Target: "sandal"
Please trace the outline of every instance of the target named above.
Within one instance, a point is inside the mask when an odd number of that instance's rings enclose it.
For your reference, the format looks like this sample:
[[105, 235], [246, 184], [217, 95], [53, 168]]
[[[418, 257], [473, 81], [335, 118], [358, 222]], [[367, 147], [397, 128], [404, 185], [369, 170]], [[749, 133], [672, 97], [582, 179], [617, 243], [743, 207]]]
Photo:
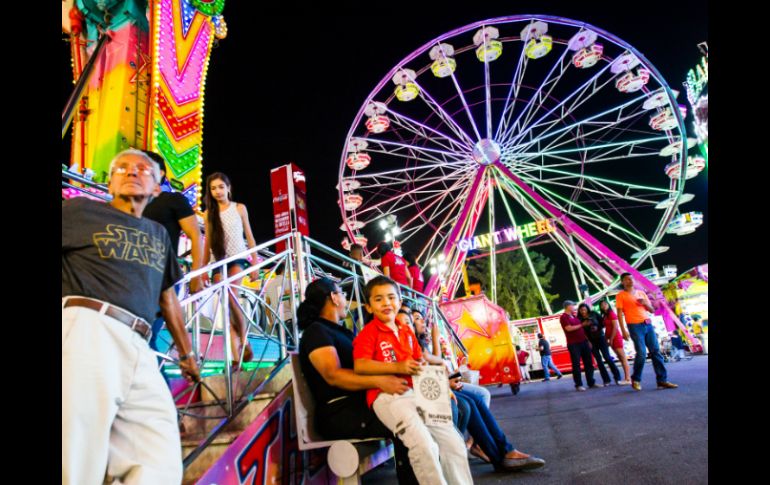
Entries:
[[491, 461], [488, 457], [483, 451], [477, 444], [475, 444], [470, 448], [469, 453], [487, 463], [491, 463]]

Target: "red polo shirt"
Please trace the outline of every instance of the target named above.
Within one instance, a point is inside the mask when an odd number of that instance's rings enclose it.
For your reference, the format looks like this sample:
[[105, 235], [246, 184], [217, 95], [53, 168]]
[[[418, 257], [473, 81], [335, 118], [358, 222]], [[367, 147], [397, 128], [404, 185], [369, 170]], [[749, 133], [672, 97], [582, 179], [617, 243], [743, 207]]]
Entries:
[[560, 323], [563, 328], [566, 338], [568, 344], [576, 344], [587, 340], [586, 334], [582, 327], [572, 331], [567, 331], [565, 327], [568, 326], [581, 325], [581, 321], [575, 316], [563, 313], [560, 318]]
[[[353, 341], [353, 359], [369, 359], [381, 362], [397, 362], [409, 359], [420, 360], [422, 354], [416, 337], [410, 327], [396, 322], [398, 330], [398, 336], [385, 324], [375, 317], [372, 321], [365, 326]], [[378, 387], [367, 391], [367, 402], [370, 408], [381, 391]], [[398, 376], [404, 378], [411, 388], [412, 380], [410, 376]]]

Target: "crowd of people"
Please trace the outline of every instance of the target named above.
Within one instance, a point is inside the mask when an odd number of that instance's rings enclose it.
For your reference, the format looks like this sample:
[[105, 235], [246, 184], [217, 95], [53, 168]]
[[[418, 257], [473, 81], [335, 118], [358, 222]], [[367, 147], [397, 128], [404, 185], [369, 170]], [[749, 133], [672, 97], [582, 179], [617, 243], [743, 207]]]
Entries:
[[[183, 195], [160, 190], [167, 183], [165, 162], [157, 153], [130, 149], [118, 153], [110, 164], [109, 191], [113, 200], [105, 204], [81, 197], [62, 202], [62, 480], [64, 484], [100, 483], [109, 478], [126, 483], [181, 483], [182, 471], [176, 407], [158, 369], [155, 353], [157, 335], [164, 322], [176, 346], [182, 376], [193, 383], [201, 376], [184, 324], [175, 286], [182, 276], [176, 254], [181, 233], [190, 239], [193, 272], [215, 261], [225, 263], [211, 274], [214, 284], [245, 271], [257, 261], [232, 258], [256, 246], [246, 206], [233, 200], [230, 178], [219, 172], [207, 176], [205, 188], [204, 239], [195, 214]], [[485, 388], [462, 381], [441, 348], [437, 323], [426, 320], [425, 309], [405, 303], [400, 285], [410, 292], [424, 292], [423, 273], [413, 254], [398, 255], [387, 241], [378, 244], [375, 260], [367, 260], [360, 244], [350, 246], [351, 268], [363, 278], [363, 321], [356, 336], [340, 323], [353, 311], [341, 286], [330, 278], [319, 278], [309, 284], [296, 314], [302, 335], [299, 348], [301, 364], [316, 402], [316, 427], [325, 439], [388, 437], [394, 441], [399, 483], [472, 484], [468, 455], [475, 456], [502, 472], [543, 467], [544, 460], [517, 450], [490, 410], [490, 393]], [[635, 289], [632, 275], [622, 275], [623, 289], [616, 298], [617, 314], [607, 300], [599, 303], [599, 312], [567, 300], [560, 321], [566, 336], [576, 390], [585, 392], [580, 371], [582, 360], [587, 387], [595, 387], [593, 358], [597, 363], [605, 387], [612, 382], [641, 390], [642, 372], [647, 351], [651, 354], [658, 388], [677, 388], [669, 381], [648, 312], [653, 310], [645, 293]], [[412, 378], [429, 365], [446, 368], [453, 422], [448, 425], [426, 425], [416, 404]], [[230, 298], [230, 326], [232, 350], [237, 366], [254, 358], [247, 336], [247, 326], [233, 291]], [[265, 288], [265, 300], [274, 309], [270, 320], [290, 320], [293, 314], [282, 264]], [[558, 380], [563, 376], [553, 363], [549, 342], [538, 333], [538, 349], [547, 382], [553, 370]], [[637, 351], [632, 374], [623, 349], [623, 341], [631, 338]], [[190, 292], [198, 292], [210, 283], [207, 273], [190, 280]], [[526, 368], [528, 353], [516, 346], [524, 380], [530, 380]], [[620, 362], [624, 378], [610, 356], [610, 347]], [[254, 281], [259, 277], [255, 270], [248, 275]]]

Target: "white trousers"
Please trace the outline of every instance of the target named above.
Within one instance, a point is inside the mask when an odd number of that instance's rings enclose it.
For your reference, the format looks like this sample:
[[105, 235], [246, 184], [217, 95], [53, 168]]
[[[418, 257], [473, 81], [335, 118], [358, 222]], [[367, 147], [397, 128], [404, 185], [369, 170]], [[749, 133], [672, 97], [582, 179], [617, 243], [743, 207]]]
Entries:
[[411, 389], [401, 395], [381, 393], [373, 403], [373, 410], [384, 425], [400, 438], [408, 450], [408, 456], [416, 477], [420, 485], [469, 485], [473, 483], [470, 471], [464, 440], [454, 426], [426, 426], [420, 417], [416, 408], [414, 391]]
[[520, 370], [522, 378], [522, 380], [530, 380], [530, 376], [528, 371], [528, 367], [525, 365], [520, 365]]
[[175, 408], [171, 395], [158, 369], [157, 359], [143, 338], [124, 324], [99, 312], [81, 307], [70, 307], [62, 310], [62, 485], [98, 485], [104, 483], [135, 485], [179, 485], [183, 475], [180, 439]]

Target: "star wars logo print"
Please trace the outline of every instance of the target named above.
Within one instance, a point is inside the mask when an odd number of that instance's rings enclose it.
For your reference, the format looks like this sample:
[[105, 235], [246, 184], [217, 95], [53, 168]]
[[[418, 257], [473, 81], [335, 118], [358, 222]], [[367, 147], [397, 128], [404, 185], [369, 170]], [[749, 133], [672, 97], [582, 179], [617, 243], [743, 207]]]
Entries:
[[165, 245], [159, 238], [151, 236], [144, 232], [137, 229], [114, 224], [110, 224], [105, 227], [106, 232], [94, 233], [93, 238], [94, 243], [98, 249], [101, 259], [116, 259], [128, 262], [135, 262], [152, 268], [163, 274], [165, 263]]

